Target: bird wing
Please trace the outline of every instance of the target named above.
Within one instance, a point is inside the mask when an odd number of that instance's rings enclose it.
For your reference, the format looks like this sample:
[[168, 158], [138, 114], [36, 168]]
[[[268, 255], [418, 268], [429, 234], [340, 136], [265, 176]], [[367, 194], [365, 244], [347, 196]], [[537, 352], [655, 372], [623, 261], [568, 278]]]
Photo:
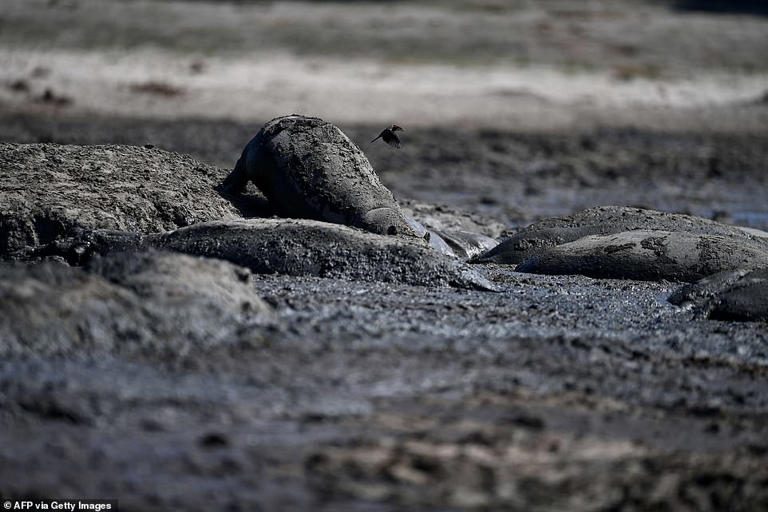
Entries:
[[384, 136], [387, 130], [383, 130], [377, 137], [370, 142], [371, 143], [375, 142], [375, 141]]

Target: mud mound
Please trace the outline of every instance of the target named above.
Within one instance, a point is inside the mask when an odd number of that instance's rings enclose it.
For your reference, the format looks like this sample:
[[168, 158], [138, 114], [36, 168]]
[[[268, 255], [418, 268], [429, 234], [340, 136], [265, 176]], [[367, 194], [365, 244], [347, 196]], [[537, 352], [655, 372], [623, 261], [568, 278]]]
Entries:
[[63, 146], [51, 144], [0, 144], [0, 256], [28, 246], [37, 246], [71, 234], [78, 228], [101, 228], [145, 232], [163, 231], [205, 221], [240, 217], [237, 210], [213, 189], [225, 176], [225, 172], [215, 167], [201, 163], [188, 156], [140, 147], [110, 145], [104, 146]]
[[254, 293], [251, 283], [251, 273], [246, 269], [221, 261], [154, 252], [141, 254], [118, 254], [94, 261], [90, 272], [53, 262], [33, 265], [0, 263], [0, 352], [5, 356], [22, 354], [83, 356], [102, 352], [180, 354], [232, 341], [235, 333], [254, 322], [260, 323], [268, 319], [271, 308]]

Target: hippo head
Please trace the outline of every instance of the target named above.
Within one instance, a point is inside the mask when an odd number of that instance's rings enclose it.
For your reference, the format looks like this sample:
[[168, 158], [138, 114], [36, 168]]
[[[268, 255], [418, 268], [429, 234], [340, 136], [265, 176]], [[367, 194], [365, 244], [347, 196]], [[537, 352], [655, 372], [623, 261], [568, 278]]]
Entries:
[[418, 233], [413, 228], [403, 214], [397, 209], [384, 207], [375, 209], [369, 211], [361, 217], [359, 227], [378, 234], [391, 235], [401, 235], [417, 237]]

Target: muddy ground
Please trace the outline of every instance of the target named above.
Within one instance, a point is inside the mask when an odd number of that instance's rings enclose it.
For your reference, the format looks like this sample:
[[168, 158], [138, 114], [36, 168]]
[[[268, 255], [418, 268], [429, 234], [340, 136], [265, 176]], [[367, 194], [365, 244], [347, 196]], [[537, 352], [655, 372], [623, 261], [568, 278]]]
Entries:
[[[339, 125], [362, 148], [382, 179], [401, 202], [445, 205], [488, 216], [513, 228], [547, 216], [566, 214], [597, 205], [618, 204], [692, 214], [761, 229], [768, 230], [768, 202], [765, 197], [768, 184], [768, 132], [718, 133], [696, 131], [672, 132], [633, 127], [599, 127], [581, 130], [539, 130], [417, 128], [403, 133], [404, 149], [392, 152], [388, 146], [367, 144], [381, 129], [376, 125]], [[186, 119], [182, 121], [67, 115], [46, 116], [26, 113], [0, 113], [0, 137], [7, 142], [49, 142], [85, 144], [119, 143], [152, 146], [191, 155], [224, 168], [232, 169], [245, 144], [264, 123], [226, 120]], [[752, 107], [767, 111], [768, 105]]]
[[[120, 498], [121, 510], [590, 510], [760, 510], [768, 507], [768, 324], [710, 321], [666, 301], [679, 284], [528, 275], [499, 266], [478, 267], [503, 290], [496, 293], [281, 276], [256, 276], [255, 288], [277, 313], [270, 325], [217, 346], [177, 352], [78, 350], [60, 357], [20, 356], [0, 362], [0, 496]], [[293, 111], [330, 117], [364, 150], [384, 182], [405, 205], [435, 204], [467, 211], [512, 230], [535, 220], [607, 203], [690, 213], [768, 231], [768, 112], [765, 49], [768, 21], [750, 10], [728, 14], [671, 9], [665, 2], [593, 2], [590, 9], [568, 9], [569, 2], [453, 2], [442, 4], [285, 3], [261, 17], [268, 4], [193, 2], [105, 2], [133, 28], [112, 36], [104, 14], [87, 1], [13, 2], [0, 15], [3, 92], [0, 96], [0, 140], [20, 142], [152, 144], [228, 168], [266, 119]], [[406, 127], [402, 151], [367, 143], [387, 124], [398, 120]], [[366, 27], [387, 42], [399, 39], [415, 48], [410, 59], [398, 59], [403, 47], [386, 48], [350, 26]], [[291, 36], [311, 28], [327, 35], [319, 56]], [[215, 36], [255, 19], [276, 29], [223, 38]], [[372, 67], [350, 82], [349, 57]], [[425, 80], [393, 102], [390, 96], [418, 75]], [[336, 21], [326, 33], [308, 20], [320, 14]], [[476, 38], [452, 48], [456, 26]], [[482, 67], [461, 67], [478, 54], [507, 57], [483, 60]], [[64, 12], [73, 29], [50, 36]], [[472, 85], [494, 71], [493, 91]], [[161, 16], [142, 14], [135, 6], [157, 5]], [[260, 58], [240, 51], [245, 44], [260, 45]], [[346, 101], [313, 92], [339, 89]], [[315, 82], [307, 82], [302, 66], [312, 64]], [[508, 39], [504, 20], [521, 29]], [[488, 31], [469, 30], [493, 19]], [[597, 86], [597, 100], [581, 94]], [[170, 25], [177, 37], [159, 38]], [[210, 23], [191, 22], [204, 11]], [[110, 69], [110, 51], [122, 56]], [[151, 44], [135, 44], [136, 33]]]

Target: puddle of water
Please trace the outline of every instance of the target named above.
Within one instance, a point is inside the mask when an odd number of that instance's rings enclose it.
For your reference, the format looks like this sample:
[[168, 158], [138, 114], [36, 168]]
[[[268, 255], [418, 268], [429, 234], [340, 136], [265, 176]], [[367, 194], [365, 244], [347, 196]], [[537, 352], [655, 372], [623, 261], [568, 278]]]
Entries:
[[768, 212], [748, 211], [735, 211], [731, 213], [734, 224], [762, 229], [768, 228]]

